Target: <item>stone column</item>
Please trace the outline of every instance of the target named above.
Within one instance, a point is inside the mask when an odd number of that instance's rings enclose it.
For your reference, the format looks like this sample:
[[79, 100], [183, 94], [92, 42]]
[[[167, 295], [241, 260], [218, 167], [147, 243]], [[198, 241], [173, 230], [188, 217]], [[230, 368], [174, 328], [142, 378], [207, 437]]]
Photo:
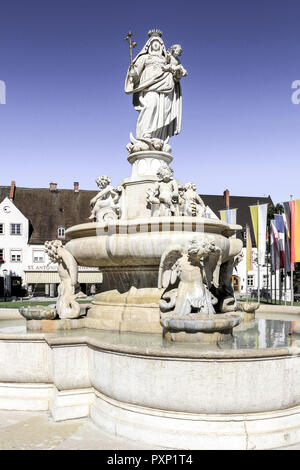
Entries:
[[157, 171], [161, 164], [164, 163], [170, 164], [173, 159], [169, 153], [160, 151], [152, 151], [147, 151], [136, 152], [129, 155], [128, 160], [132, 167], [132, 173], [130, 178], [127, 178], [122, 182], [125, 189], [124, 200], [124, 208], [122, 218], [131, 219], [151, 217], [151, 208], [147, 206], [146, 198], [147, 194], [147, 190], [153, 186], [157, 180]]

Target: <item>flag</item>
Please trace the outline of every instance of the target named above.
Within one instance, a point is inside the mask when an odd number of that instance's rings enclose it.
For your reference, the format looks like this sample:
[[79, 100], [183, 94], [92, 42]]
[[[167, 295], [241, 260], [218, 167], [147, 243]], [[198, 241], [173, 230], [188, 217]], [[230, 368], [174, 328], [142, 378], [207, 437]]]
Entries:
[[284, 202], [283, 204], [284, 208], [284, 212], [286, 220], [286, 222], [288, 233], [289, 238], [290, 238], [291, 232], [291, 213], [290, 206], [289, 202]]
[[263, 266], [265, 262], [266, 244], [267, 217], [267, 210], [268, 204], [263, 204], [261, 205], [250, 206], [250, 209], [253, 229], [256, 243], [258, 264]]
[[291, 263], [300, 262], [300, 200], [296, 200], [283, 203], [284, 207], [287, 224], [289, 232], [290, 248], [290, 259]]
[[283, 214], [284, 226], [284, 237], [285, 253], [284, 264], [286, 272], [291, 272], [292, 268], [290, 250], [290, 243], [289, 236], [290, 232], [287, 219], [285, 214]]
[[249, 226], [247, 224], [246, 229], [246, 270], [247, 272], [253, 270], [253, 256], [252, 245], [251, 234]]
[[237, 209], [227, 209], [225, 210], [219, 210], [220, 213], [220, 217], [222, 221], [230, 224], [236, 224], [237, 216]]
[[270, 238], [271, 258], [271, 263], [272, 271], [276, 271], [280, 266], [280, 259], [279, 240], [279, 236], [274, 220], [272, 220], [270, 226]]
[[283, 216], [279, 214], [275, 214], [274, 217], [274, 224], [277, 230], [278, 236], [279, 247], [280, 259], [280, 263], [279, 268], [284, 268], [285, 266], [285, 226]]

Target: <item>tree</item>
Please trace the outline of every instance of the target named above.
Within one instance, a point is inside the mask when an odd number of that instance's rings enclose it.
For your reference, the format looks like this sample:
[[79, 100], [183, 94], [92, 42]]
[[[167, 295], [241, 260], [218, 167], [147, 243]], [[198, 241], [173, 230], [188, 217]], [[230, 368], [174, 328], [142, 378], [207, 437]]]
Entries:
[[277, 214], [281, 214], [284, 212], [284, 208], [282, 204], [278, 203], [274, 206], [273, 204], [269, 204], [268, 207], [267, 218], [267, 222], [268, 230], [270, 227], [270, 223], [273, 218], [274, 220], [274, 215]]

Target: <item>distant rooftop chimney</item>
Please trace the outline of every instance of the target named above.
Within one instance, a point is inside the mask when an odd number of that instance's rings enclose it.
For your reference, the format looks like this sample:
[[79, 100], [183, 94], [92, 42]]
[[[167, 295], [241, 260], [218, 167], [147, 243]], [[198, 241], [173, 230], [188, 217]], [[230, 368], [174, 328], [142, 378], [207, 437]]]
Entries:
[[15, 181], [11, 181], [11, 185], [10, 189], [9, 198], [10, 200], [14, 200], [15, 190]]
[[229, 208], [230, 204], [230, 196], [229, 191], [230, 190], [226, 189], [223, 194], [224, 198], [224, 200], [226, 208]]
[[57, 183], [50, 183], [50, 189], [49, 187], [50, 191], [56, 191], [57, 189]]
[[74, 182], [74, 192], [79, 192], [79, 182]]

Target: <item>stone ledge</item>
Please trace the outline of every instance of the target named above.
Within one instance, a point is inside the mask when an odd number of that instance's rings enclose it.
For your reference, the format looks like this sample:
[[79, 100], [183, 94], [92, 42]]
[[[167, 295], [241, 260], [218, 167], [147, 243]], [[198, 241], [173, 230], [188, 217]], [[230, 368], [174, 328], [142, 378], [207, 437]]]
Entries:
[[76, 319], [69, 319], [47, 320], [46, 319], [40, 320], [27, 320], [26, 325], [27, 329], [31, 331], [35, 331], [50, 332], [62, 330], [70, 330], [84, 328], [85, 326], [85, 318], [80, 318]]

